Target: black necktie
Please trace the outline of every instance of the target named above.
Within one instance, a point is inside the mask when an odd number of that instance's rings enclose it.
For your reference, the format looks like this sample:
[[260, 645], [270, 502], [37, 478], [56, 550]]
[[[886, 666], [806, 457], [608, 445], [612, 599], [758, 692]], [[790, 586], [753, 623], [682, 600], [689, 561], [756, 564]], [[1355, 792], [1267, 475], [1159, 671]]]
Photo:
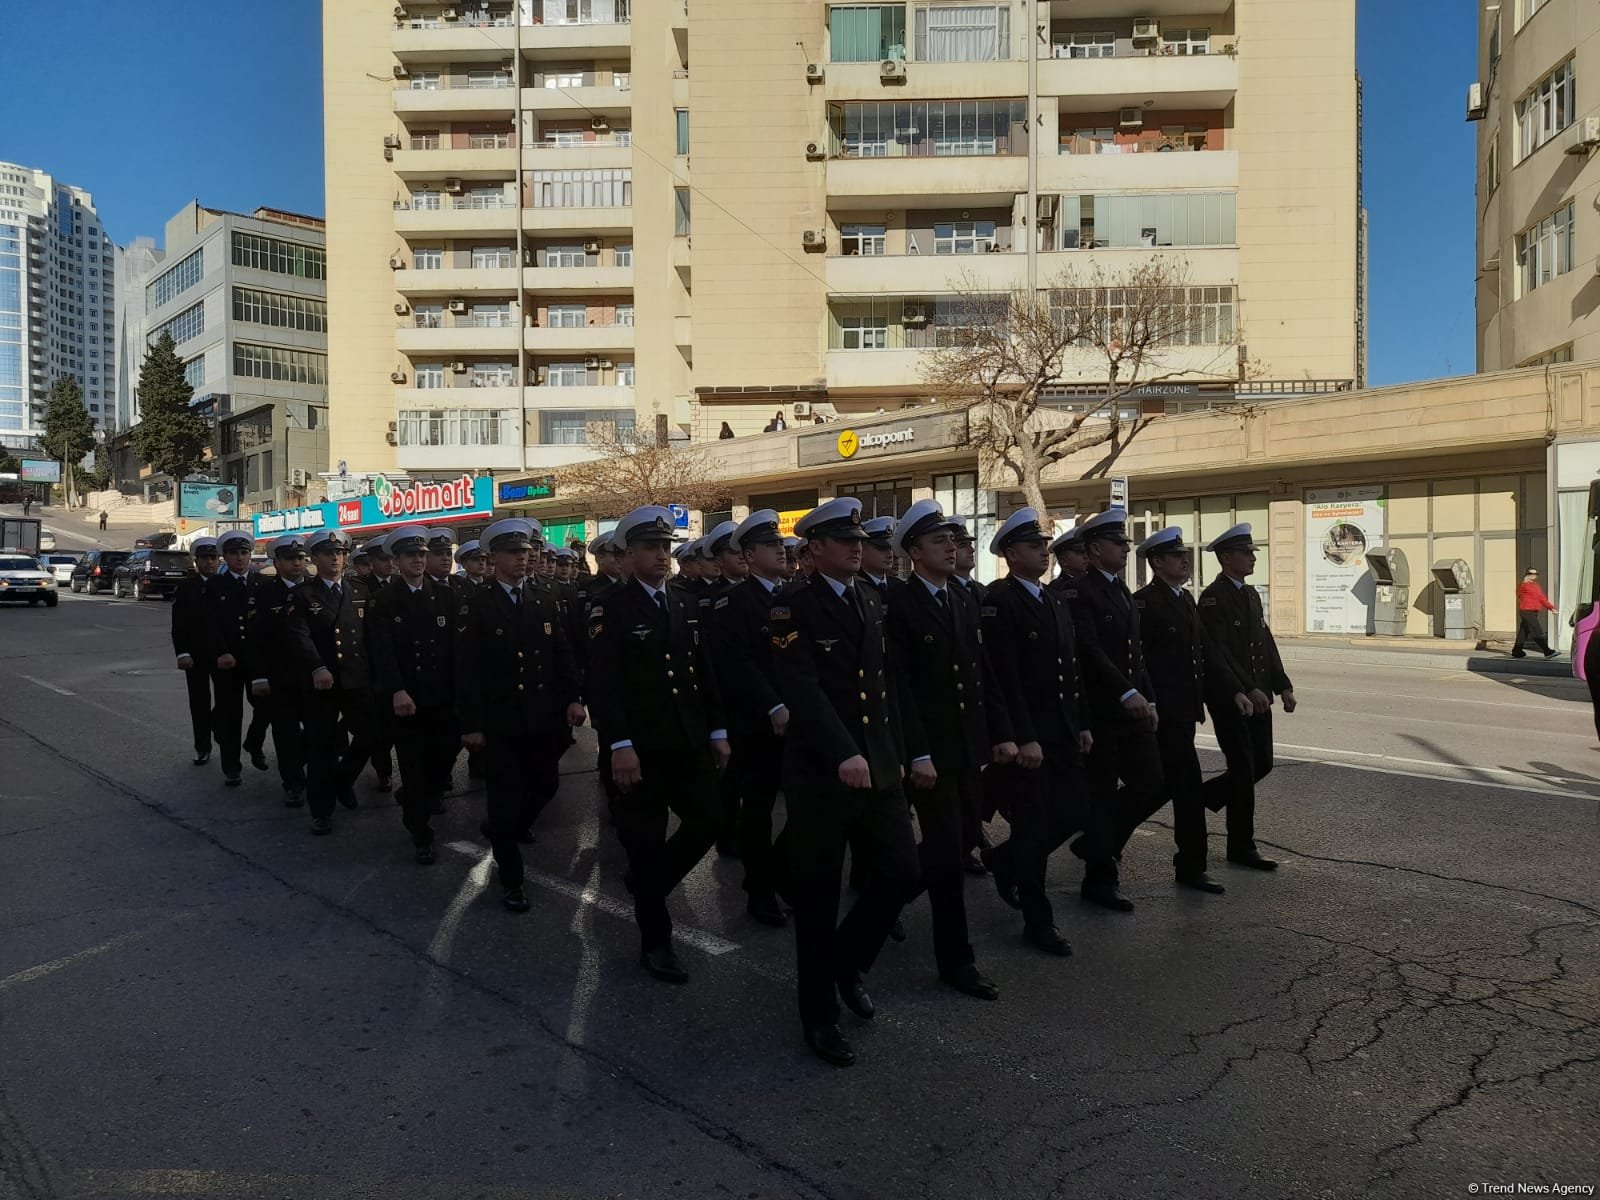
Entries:
[[945, 592], [941, 589], [933, 593], [936, 606], [941, 612], [945, 610], [946, 605]]
[[514, 607], [520, 605], [520, 591], [516, 587], [508, 591], [508, 595]]
[[664, 592], [658, 591], [653, 593], [654, 600], [659, 610], [664, 614], [667, 610], [667, 604]]

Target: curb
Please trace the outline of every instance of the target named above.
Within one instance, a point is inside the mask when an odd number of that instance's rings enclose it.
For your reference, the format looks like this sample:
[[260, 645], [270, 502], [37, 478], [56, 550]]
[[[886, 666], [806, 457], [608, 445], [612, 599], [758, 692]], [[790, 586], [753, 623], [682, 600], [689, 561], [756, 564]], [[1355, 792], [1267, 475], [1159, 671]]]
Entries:
[[1514, 659], [1507, 654], [1489, 651], [1444, 651], [1370, 648], [1345, 645], [1318, 645], [1284, 640], [1277, 643], [1284, 663], [1361, 664], [1445, 671], [1465, 671], [1482, 674], [1498, 674], [1574, 680], [1570, 658], [1565, 657]]

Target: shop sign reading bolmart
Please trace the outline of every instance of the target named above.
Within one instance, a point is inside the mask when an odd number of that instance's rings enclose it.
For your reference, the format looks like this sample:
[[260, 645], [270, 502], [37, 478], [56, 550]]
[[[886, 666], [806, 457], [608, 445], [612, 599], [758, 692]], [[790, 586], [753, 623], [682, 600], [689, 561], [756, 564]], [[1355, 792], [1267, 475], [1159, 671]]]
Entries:
[[494, 486], [492, 477], [463, 475], [453, 480], [395, 483], [380, 475], [375, 477], [371, 494], [360, 498], [258, 514], [254, 518], [254, 534], [259, 538], [300, 531], [329, 528], [372, 529], [428, 518], [452, 520], [489, 515], [493, 510]]

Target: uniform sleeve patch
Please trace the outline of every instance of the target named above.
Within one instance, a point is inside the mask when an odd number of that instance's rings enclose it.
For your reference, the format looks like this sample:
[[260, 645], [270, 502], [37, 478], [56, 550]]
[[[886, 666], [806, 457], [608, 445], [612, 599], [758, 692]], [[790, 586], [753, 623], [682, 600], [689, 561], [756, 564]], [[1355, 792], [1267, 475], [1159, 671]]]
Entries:
[[770, 617], [774, 620], [786, 620], [791, 618], [791, 610], [787, 607], [775, 607], [770, 610]]
[[716, 600], [714, 607], [715, 609], [719, 610], [727, 606], [729, 602], [728, 597], [723, 597]]
[[994, 606], [983, 606], [980, 611], [982, 616], [987, 617], [998, 616], [998, 608]]
[[604, 611], [602, 606], [596, 605], [589, 608], [589, 615], [591, 619], [602, 616]]
[[776, 635], [771, 638], [773, 648], [779, 650], [785, 649], [797, 640], [799, 636], [798, 631], [792, 631], [785, 635]]
[[1202, 607], [1209, 607], [1218, 605], [1215, 597], [1207, 597], [1203, 596], [1198, 603]]
[[594, 638], [600, 636], [603, 631], [603, 624], [598, 622], [591, 625], [589, 631], [589, 637]]

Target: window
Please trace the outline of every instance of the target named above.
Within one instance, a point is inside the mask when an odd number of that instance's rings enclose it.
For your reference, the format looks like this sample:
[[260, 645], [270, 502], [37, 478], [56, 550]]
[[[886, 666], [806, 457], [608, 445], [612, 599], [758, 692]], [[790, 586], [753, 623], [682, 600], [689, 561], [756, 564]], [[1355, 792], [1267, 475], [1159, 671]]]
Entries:
[[485, 446], [502, 444], [517, 436], [519, 422], [515, 412], [494, 410], [434, 409], [430, 410], [402, 409], [397, 413], [396, 440], [400, 446]]
[[535, 0], [535, 8], [539, 11], [544, 25], [570, 24], [603, 24], [626, 23], [630, 20], [631, 0]]
[[544, 381], [547, 386], [556, 387], [581, 387], [590, 385], [588, 370], [583, 362], [557, 362], [547, 364], [544, 369]]
[[1575, 108], [1575, 84], [1573, 62], [1569, 60], [1539, 82], [1516, 106], [1518, 139], [1516, 158], [1518, 163], [1573, 122]]
[[444, 371], [443, 363], [416, 364], [414, 379], [416, 388], [425, 390], [440, 389], [445, 388]]
[[234, 349], [234, 375], [291, 383], [325, 385], [327, 381], [326, 356], [322, 354], [242, 343], [236, 343]]
[[969, 100], [965, 101], [897, 102], [850, 102], [830, 104], [831, 152], [838, 157], [913, 157], [1020, 154], [1026, 152], [1025, 102], [1020, 100]]
[[1065, 196], [1060, 205], [1059, 249], [1144, 247], [1237, 245], [1235, 192], [1200, 192], [1188, 193]]
[[233, 318], [238, 321], [314, 333], [326, 333], [326, 303], [322, 300], [277, 294], [243, 287], [234, 287], [233, 292]]
[[542, 252], [542, 265], [549, 267], [582, 267], [587, 265], [587, 254], [582, 244], [572, 245], [548, 246]]
[[867, 315], [848, 315], [841, 318], [841, 350], [881, 350], [887, 347], [887, 316]]
[[624, 439], [632, 438], [636, 427], [636, 413], [630, 409], [613, 410], [565, 411], [551, 411], [540, 414], [540, 440], [542, 444], [563, 445], [583, 445], [589, 442], [589, 428], [591, 424], [610, 424], [615, 426], [618, 434]]
[[324, 249], [280, 239], [235, 232], [233, 236], [233, 250], [232, 259], [233, 265], [315, 280], [326, 279], [326, 257]]
[[468, 132], [468, 148], [474, 150], [496, 150], [512, 148], [512, 133], [508, 130], [478, 130]]
[[616, 386], [625, 387], [635, 387], [635, 364], [631, 361], [617, 362], [615, 370], [615, 380]]
[[1574, 361], [1573, 347], [1570, 343], [1529, 360], [1521, 365], [1528, 367], [1564, 364]]
[[413, 310], [413, 325], [417, 328], [443, 328], [443, 305], [435, 304], [418, 304]]
[[853, 4], [831, 6], [828, 15], [830, 38], [830, 61], [837, 63], [878, 61], [884, 59], [904, 59], [906, 40], [905, 6], [901, 4]]
[[916, 9], [915, 59], [922, 62], [964, 62], [1005, 60], [1011, 58], [1010, 41], [1009, 6], [987, 4], [983, 5], [947, 5]]
[[1516, 245], [1521, 295], [1526, 295], [1572, 269], [1574, 253], [1574, 225], [1575, 203], [1570, 203], [1517, 236]]
[[512, 203], [508, 201], [504, 190], [500, 185], [475, 186], [464, 195], [453, 198], [453, 208], [459, 210], [488, 210], [514, 207]]
[[689, 154], [690, 132], [689, 110], [680, 108], [675, 110], [676, 122], [676, 155], [683, 156]]
[[409, 136], [409, 149], [416, 151], [437, 150], [441, 148], [441, 140], [439, 130], [417, 130], [411, 132]]
[[630, 207], [632, 203], [632, 182], [630, 168], [540, 171], [529, 172], [530, 193], [533, 207], [552, 208], [597, 207]]
[[509, 246], [480, 246], [471, 248], [471, 265], [473, 270], [500, 269], [515, 267], [515, 251]]
[[1114, 32], [1105, 32], [1079, 32], [1067, 34], [1064, 39], [1055, 43], [1053, 52], [1055, 58], [1114, 58], [1116, 37]]
[[674, 236], [689, 236], [691, 231], [691, 197], [690, 188], [674, 188]]
[[472, 69], [467, 72], [467, 88], [472, 89], [498, 89], [512, 86], [512, 77], [510, 72], [502, 69]]
[[934, 227], [935, 255], [973, 254], [986, 253], [994, 248], [996, 225], [991, 221], [936, 223]]
[[420, 270], [432, 270], [443, 269], [443, 251], [439, 248], [416, 248], [413, 252], [413, 269]]
[[1174, 29], [1162, 28], [1162, 53], [1166, 55], [1204, 55], [1209, 53], [1210, 37], [1210, 29]]
[[860, 225], [841, 225], [841, 254], [848, 256], [883, 256], [886, 252], [886, 225]]
[[577, 304], [551, 304], [547, 310], [547, 327], [555, 329], [564, 329], [585, 328], [588, 323], [586, 305], [579, 303]]
[[1518, 20], [1517, 24], [1518, 30], [1541, 9], [1545, 6], [1548, 0], [1518, 0], [1517, 7]]
[[613, 248], [614, 264], [619, 267], [632, 267], [633, 248], [632, 244], [619, 244]]
[[1146, 336], [1142, 331], [1136, 336], [1126, 336], [1132, 325], [1148, 323], [1164, 331], [1155, 339], [1162, 345], [1217, 345], [1230, 341], [1234, 334], [1235, 290], [1231, 285], [1175, 287], [1156, 302], [1138, 289], [1113, 288], [1052, 290], [1050, 298], [1053, 307], [1074, 307], [1089, 315], [1098, 327], [1097, 337], [1106, 341], [1121, 340], [1130, 344]]
[[1497, 126], [1489, 135], [1487, 151], [1486, 176], [1488, 189], [1492, 191], [1499, 186], [1501, 176], [1500, 169], [1499, 136], [1499, 130]]
[[615, 325], [631, 327], [635, 325], [635, 308], [633, 303], [619, 303], [615, 308]]
[[200, 281], [203, 273], [203, 251], [198, 250], [162, 274], [147, 287], [147, 306], [153, 310], [169, 302]]
[[426, 72], [412, 72], [410, 76], [410, 89], [417, 91], [435, 91], [441, 88], [441, 74], [435, 70]]
[[516, 367], [514, 362], [478, 362], [470, 365], [468, 377], [468, 386], [475, 388], [499, 388], [516, 386]]
[[181, 343], [204, 333], [205, 326], [203, 301], [193, 305], [175, 317], [160, 326], [149, 335], [149, 343], [153, 345], [161, 340], [163, 334], [171, 334], [174, 343]]
[[206, 371], [205, 356], [201, 355], [185, 363], [184, 368], [184, 378], [191, 388], [197, 391], [204, 387]]
[[510, 301], [496, 303], [475, 305], [471, 311], [467, 324], [474, 328], [507, 328], [513, 326]]

